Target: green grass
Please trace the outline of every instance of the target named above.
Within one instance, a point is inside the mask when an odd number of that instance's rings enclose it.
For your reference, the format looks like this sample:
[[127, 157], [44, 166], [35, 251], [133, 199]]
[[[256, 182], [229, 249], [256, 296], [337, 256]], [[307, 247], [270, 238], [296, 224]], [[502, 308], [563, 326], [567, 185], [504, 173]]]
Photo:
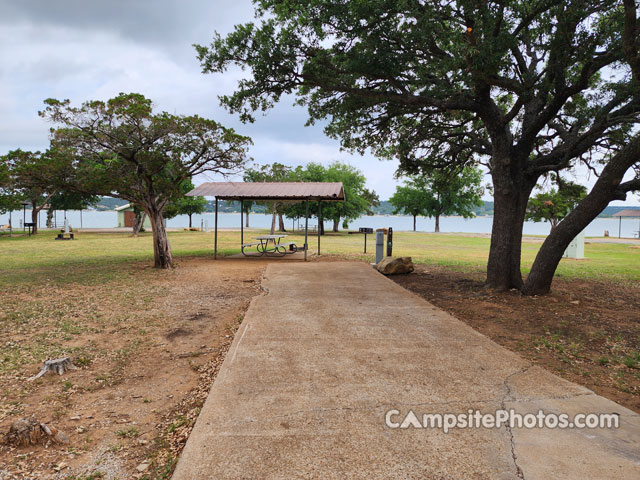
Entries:
[[[117, 233], [81, 233], [72, 241], [54, 241], [54, 232], [41, 232], [36, 237], [0, 237], [0, 288], [34, 283], [60, 285], [70, 282], [79, 282], [91, 285], [137, 273], [135, 269], [122, 268], [123, 264], [152, 261], [152, 238], [149, 232], [138, 237]], [[490, 242], [490, 238], [457, 235], [403, 232], [394, 232], [393, 255], [410, 256], [418, 263], [446, 266], [467, 271], [483, 271], [486, 266]], [[563, 259], [557, 271], [558, 277], [640, 281], [640, 249], [621, 244], [587, 243], [585, 247], [586, 260]], [[363, 254], [363, 235], [331, 234], [322, 237], [320, 252], [341, 255], [354, 259], [373, 261], [375, 248], [374, 235], [368, 235], [368, 254]], [[170, 232], [169, 236], [174, 256], [178, 262], [183, 256], [211, 256], [213, 248], [213, 234], [200, 232]], [[239, 253], [240, 232], [220, 231], [218, 241], [218, 251], [225, 255]], [[524, 242], [522, 268], [527, 273], [539, 248], [540, 243]], [[245, 242], [265, 231], [264, 230], [245, 231]], [[302, 244], [305, 238], [299, 234], [290, 234], [287, 240]], [[317, 235], [310, 235], [309, 242], [311, 251], [317, 249]], [[69, 326], [69, 334], [79, 334], [75, 327]]]

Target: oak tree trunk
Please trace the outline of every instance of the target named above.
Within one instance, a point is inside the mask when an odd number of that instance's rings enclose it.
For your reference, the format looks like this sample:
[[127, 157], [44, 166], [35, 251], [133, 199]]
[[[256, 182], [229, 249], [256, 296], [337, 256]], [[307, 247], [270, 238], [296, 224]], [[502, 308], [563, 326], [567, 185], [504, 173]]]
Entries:
[[337, 233], [338, 231], [339, 233], [339, 225], [340, 219], [339, 217], [333, 219], [333, 226], [332, 231]]
[[521, 269], [521, 253], [522, 233], [528, 200], [535, 185], [537, 179], [525, 177], [521, 169], [516, 166], [512, 167], [511, 162], [502, 160], [499, 167], [493, 168], [492, 173], [494, 189], [494, 211], [489, 258], [488, 260], [486, 285], [499, 290], [520, 289], [523, 284]]
[[159, 268], [168, 269], [173, 267], [173, 261], [169, 242], [161, 210], [154, 208], [148, 208], [147, 215], [148, 213], [151, 224], [153, 235], [154, 257], [154, 267]]
[[414, 213], [413, 218], [413, 230], [415, 233], [416, 229], [416, 217], [417, 217]]
[[191, 230], [192, 226], [192, 215], [194, 214], [188, 214], [189, 220], [189, 227]]
[[249, 220], [249, 216], [250, 210], [251, 209], [247, 208], [246, 213], [245, 227], [248, 228], [250, 227]]
[[435, 233], [439, 233], [440, 231], [440, 227], [439, 222], [440, 216], [441, 215], [437, 214], [435, 216]]
[[271, 225], [270, 234], [273, 235], [275, 234], [275, 230], [277, 215], [277, 211], [276, 213], [275, 208], [272, 215], [272, 220]]

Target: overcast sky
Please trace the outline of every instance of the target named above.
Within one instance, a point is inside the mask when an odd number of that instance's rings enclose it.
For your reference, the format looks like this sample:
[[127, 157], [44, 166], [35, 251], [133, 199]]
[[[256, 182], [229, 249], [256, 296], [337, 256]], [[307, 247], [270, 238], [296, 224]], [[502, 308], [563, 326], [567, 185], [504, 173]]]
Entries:
[[[46, 98], [69, 99], [75, 104], [92, 99], [106, 100], [122, 92], [138, 92], [153, 100], [158, 109], [179, 114], [195, 114], [214, 119], [252, 138], [254, 143], [250, 153], [257, 163], [264, 164], [276, 161], [293, 166], [313, 161], [323, 163], [339, 160], [348, 162], [365, 172], [369, 186], [385, 200], [394, 192], [396, 182], [393, 178], [397, 163], [379, 160], [371, 156], [352, 155], [340, 151], [338, 142], [324, 137], [321, 125], [305, 128], [306, 110], [292, 106], [291, 99], [283, 99], [278, 106], [249, 125], [243, 124], [219, 106], [218, 95], [232, 92], [239, 73], [202, 75], [192, 44], [208, 44], [214, 31], [228, 33], [234, 25], [254, 19], [250, 0], [221, 1], [217, 0], [111, 0], [103, 1], [69, 0], [0, 0], [0, 155], [16, 148], [35, 150], [47, 149], [49, 125], [36, 115]], [[638, 204], [636, 196], [630, 203]]]

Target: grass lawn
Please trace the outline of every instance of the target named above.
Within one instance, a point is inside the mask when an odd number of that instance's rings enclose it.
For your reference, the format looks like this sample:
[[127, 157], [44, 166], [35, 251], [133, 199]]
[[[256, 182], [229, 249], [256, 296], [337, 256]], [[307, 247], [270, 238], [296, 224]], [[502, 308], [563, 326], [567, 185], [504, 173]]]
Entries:
[[[119, 264], [134, 261], [150, 261], [152, 254], [151, 233], [146, 233], [136, 238], [126, 234], [114, 233], [104, 234], [82, 233], [73, 241], [53, 241], [53, 233], [42, 233], [34, 237], [0, 238], [1, 286], [8, 287], [25, 283], [46, 281], [56, 283], [67, 282], [70, 275], [89, 283], [121, 274]], [[483, 271], [486, 267], [490, 238], [458, 235], [403, 232], [394, 232], [394, 255], [413, 257], [416, 263], [445, 266], [464, 271]], [[558, 268], [556, 276], [567, 278], [640, 281], [640, 247], [610, 243], [591, 243], [587, 240], [584, 260], [563, 259]], [[353, 259], [373, 261], [375, 249], [375, 235], [368, 235], [367, 244], [368, 254], [363, 254], [363, 235], [335, 234], [329, 233], [321, 239], [321, 253], [341, 255]], [[179, 260], [181, 256], [204, 256], [213, 254], [213, 234], [198, 232], [170, 232], [169, 236], [174, 256]], [[218, 250], [225, 255], [239, 253], [240, 231], [219, 231]], [[523, 243], [522, 271], [527, 274], [540, 245], [537, 237]], [[304, 244], [304, 235], [290, 233], [287, 241]], [[267, 233], [266, 230], [245, 231], [245, 242], [260, 234]], [[317, 249], [317, 235], [310, 235], [309, 244], [312, 251]], [[71, 269], [60, 268], [62, 262]]]

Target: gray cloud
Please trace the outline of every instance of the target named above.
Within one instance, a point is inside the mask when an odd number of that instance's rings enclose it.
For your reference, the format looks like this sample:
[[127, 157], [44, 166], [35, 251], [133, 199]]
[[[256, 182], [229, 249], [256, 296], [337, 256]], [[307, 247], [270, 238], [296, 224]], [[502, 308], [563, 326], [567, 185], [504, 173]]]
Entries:
[[0, 5], [0, 23], [7, 25], [14, 25], [22, 23], [35, 24], [42, 26], [55, 26], [88, 32], [102, 31], [115, 33], [121, 36], [135, 41], [163, 45], [179, 42], [187, 45], [208, 39], [215, 28], [222, 31], [228, 31], [234, 24], [244, 22], [252, 18], [253, 14], [251, 3], [245, 0], [232, 2], [192, 0], [120, 0], [98, 1], [76, 0], [4, 0]]
[[45, 98], [68, 98], [77, 103], [91, 99], [108, 99], [122, 92], [139, 92], [154, 100], [157, 109], [182, 114], [197, 114], [215, 119], [255, 139], [250, 153], [258, 163], [280, 162], [293, 166], [313, 161], [325, 164], [338, 159], [352, 163], [366, 174], [369, 186], [384, 199], [392, 195], [396, 182], [393, 178], [396, 162], [381, 162], [371, 156], [353, 156], [340, 151], [338, 142], [325, 137], [321, 126], [303, 127], [308, 115], [303, 108], [294, 107], [292, 98], [285, 98], [265, 116], [258, 114], [254, 124], [245, 125], [219, 105], [218, 95], [232, 93], [242, 72], [232, 70], [222, 75], [202, 75], [191, 44], [197, 43], [209, 44], [214, 31], [230, 32], [234, 25], [254, 19], [251, 0], [223, 1], [184, 0], [110, 0], [106, 1], [76, 0], [0, 0], [0, 99], [0, 155], [13, 148], [47, 149], [49, 125], [36, 115]]

